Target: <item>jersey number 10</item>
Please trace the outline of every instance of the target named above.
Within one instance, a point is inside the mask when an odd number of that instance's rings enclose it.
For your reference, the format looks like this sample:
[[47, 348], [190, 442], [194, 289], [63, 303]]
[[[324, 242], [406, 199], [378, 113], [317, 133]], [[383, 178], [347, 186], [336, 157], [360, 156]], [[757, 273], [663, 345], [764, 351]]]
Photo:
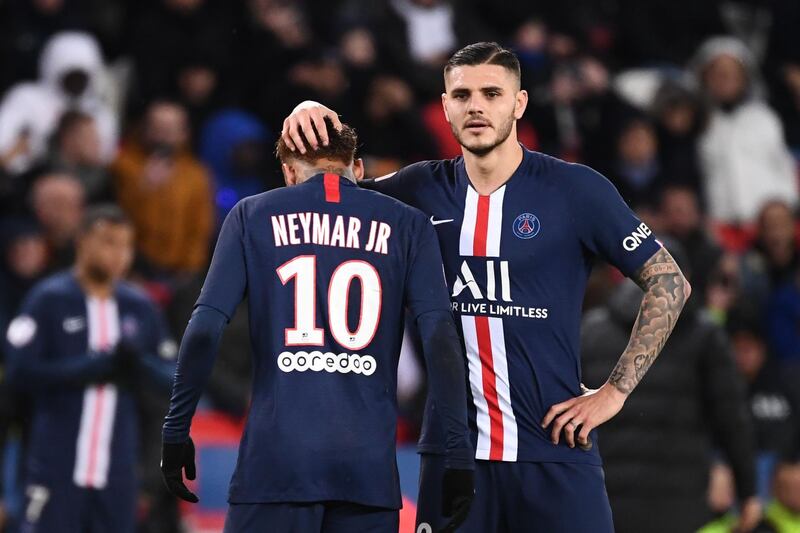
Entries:
[[[337, 266], [330, 278], [327, 299], [329, 323], [329, 330], [335, 341], [348, 350], [360, 350], [370, 344], [377, 330], [380, 318], [382, 295], [382, 289], [380, 277], [376, 269], [370, 263], [360, 260], [348, 260]], [[294, 327], [285, 329], [285, 346], [324, 346], [324, 329], [317, 327], [316, 320], [317, 290], [316, 255], [302, 255], [294, 258], [275, 269], [283, 285], [295, 278], [295, 320]], [[361, 287], [360, 316], [358, 324], [354, 331], [350, 330], [347, 322], [350, 286], [355, 279], [359, 280]]]

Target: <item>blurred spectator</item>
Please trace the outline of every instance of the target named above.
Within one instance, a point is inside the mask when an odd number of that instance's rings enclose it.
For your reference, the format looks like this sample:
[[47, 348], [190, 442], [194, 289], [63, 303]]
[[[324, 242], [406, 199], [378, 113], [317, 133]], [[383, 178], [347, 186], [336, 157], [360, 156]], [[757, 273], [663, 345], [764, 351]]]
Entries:
[[2, 249], [2, 263], [0, 263], [0, 331], [5, 332], [9, 322], [16, 313], [27, 291], [47, 272], [48, 260], [48, 244], [41, 229], [34, 220], [21, 217], [16, 217], [11, 219], [3, 219], [0, 245]]
[[466, 3], [456, 3], [445, 0], [389, 0], [383, 14], [378, 17], [376, 34], [381, 40], [382, 54], [398, 69], [398, 73], [425, 97], [434, 97], [442, 92], [442, 70], [446, 61], [455, 50], [468, 43], [492, 39], [491, 33], [482, 25], [476, 12]]
[[616, 2], [589, 0], [561, 0], [557, 2], [540, 2], [538, 8], [542, 10], [545, 19], [552, 32], [560, 39], [568, 39], [577, 47], [593, 55], [607, 59], [614, 43], [615, 35], [615, 20], [618, 16]]
[[302, 100], [312, 100], [330, 103], [336, 107], [343, 109], [343, 113], [346, 114], [353, 109], [353, 103], [349, 101], [347, 93], [349, 83], [341, 64], [337, 58], [319, 55], [314, 55], [292, 66], [287, 73], [288, 88], [295, 102]]
[[[782, 367], [782, 371], [787, 375], [792, 375], [795, 379], [800, 380], [800, 321], [800, 276], [795, 272], [795, 278], [774, 290], [767, 302], [764, 319], [767, 326], [769, 344], [773, 354]], [[800, 391], [796, 391], [799, 403], [800, 401]]]
[[766, 500], [770, 493], [770, 483], [777, 458], [791, 450], [800, 431], [800, 407], [791, 374], [787, 374], [776, 360], [769, 356], [768, 349], [760, 316], [750, 316], [746, 313], [734, 312], [728, 321], [727, 327], [732, 339], [738, 370], [748, 383], [748, 394], [751, 416], [755, 424], [757, 448], [759, 453], [758, 493]]
[[[721, 325], [725, 324], [728, 317], [728, 313], [733, 310], [739, 310], [743, 304], [743, 299], [741, 293], [741, 278], [739, 269], [740, 263], [739, 257], [730, 253], [724, 253], [720, 258], [715, 270], [706, 274], [708, 279], [705, 297], [706, 309], [716, 322]], [[746, 302], [747, 307], [753, 304]]]
[[533, 18], [522, 23], [513, 33], [513, 47], [519, 59], [522, 77], [526, 89], [533, 93], [546, 86], [547, 79], [551, 68], [551, 63], [547, 48], [549, 35], [548, 29], [542, 20]]
[[720, 11], [721, 0], [651, 0], [644, 2], [637, 0], [618, 0], [617, 33], [615, 43], [615, 54], [622, 66], [629, 67], [656, 66], [666, 65], [679, 66], [684, 65], [704, 39], [709, 35], [721, 33], [724, 29]]
[[800, 530], [800, 457], [796, 451], [792, 454], [784, 456], [778, 465], [774, 477], [773, 488], [774, 500], [766, 507], [765, 521], [770, 529], [762, 529], [763, 533], [792, 533]]
[[[210, 403], [211, 407], [236, 419], [240, 419], [245, 416], [250, 404], [251, 388], [251, 349], [249, 329], [249, 313], [246, 300], [239, 304], [233, 317], [225, 329], [219, 347], [213, 370], [205, 392], [205, 397]], [[168, 317], [171, 329], [177, 337], [182, 337], [202, 287], [202, 279], [197, 278], [178, 286], [168, 309]]]
[[607, 171], [613, 166], [616, 149], [613, 138], [607, 131], [620, 125], [620, 117], [628, 118], [629, 111], [610, 89], [608, 68], [595, 57], [583, 56], [573, 57], [573, 51], [560, 50], [551, 43], [549, 47], [554, 64], [547, 92], [535, 91], [531, 95], [530, 116], [542, 143], [541, 147], [544, 152], [572, 161], [582, 161]]
[[210, 179], [205, 169], [188, 148], [189, 131], [187, 114], [179, 104], [166, 101], [156, 101], [150, 105], [145, 115], [142, 134], [126, 142], [111, 169], [115, 179], [115, 189], [119, 203], [132, 219], [136, 230], [137, 247], [143, 261], [139, 269], [152, 276], [170, 279], [177, 275], [198, 274], [206, 265], [215, 215]]
[[117, 118], [110, 106], [103, 101], [101, 94], [101, 85], [104, 67], [100, 49], [95, 39], [89, 34], [77, 32], [62, 32], [50, 39], [42, 52], [39, 63], [40, 77], [39, 82], [22, 82], [10, 88], [0, 104], [0, 159], [9, 173], [17, 175], [27, 170], [47, 152], [49, 138], [56, 130], [58, 122], [64, 111], [71, 109], [79, 110], [93, 117], [99, 134], [101, 161], [108, 162], [115, 155], [118, 133]]
[[[96, 124], [92, 116], [78, 111], [67, 111], [62, 116], [53, 137], [48, 155], [39, 168], [60, 169], [70, 173], [79, 179], [85, 188], [87, 203], [95, 203], [109, 200], [111, 196], [110, 183], [109, 177], [102, 161], [100, 139]], [[30, 174], [36, 175], [39, 171], [35, 168]]]
[[659, 158], [663, 173], [671, 184], [684, 184], [692, 188], [702, 201], [703, 193], [698, 162], [697, 139], [705, 124], [704, 110], [698, 97], [690, 90], [675, 81], [664, 81], [655, 94], [651, 109], [651, 113], [656, 122], [659, 150]]
[[684, 249], [689, 266], [693, 274], [692, 284], [693, 288], [693, 299], [701, 308], [705, 304], [707, 287], [709, 279], [717, 270], [719, 262], [722, 256], [722, 251], [705, 230], [703, 217], [696, 191], [689, 186], [681, 185], [668, 185], [661, 193], [660, 213], [663, 232], [676, 240]]
[[[620, 414], [598, 429], [605, 469], [606, 482], [617, 533], [667, 533], [694, 531], [711, 518], [705, 497], [712, 449], [719, 446], [734, 468], [737, 493], [749, 520], [757, 520], [759, 509], [755, 494], [755, 462], [752, 426], [748, 416], [744, 386], [736, 371], [724, 332], [700, 312], [690, 299], [661, 355]], [[583, 380], [589, 387], [600, 386], [626, 346], [639, 308], [642, 291], [631, 282], [624, 282], [611, 297], [606, 307], [589, 311], [585, 317], [581, 334]], [[669, 245], [670, 250], [689, 279], [691, 275], [677, 245]]]
[[800, 39], [798, 39], [797, 30], [800, 25], [800, 4], [794, 0], [774, 0], [770, 2], [773, 13], [773, 25], [769, 34], [769, 43], [766, 57], [765, 68], [770, 90], [770, 101], [780, 116], [785, 130], [787, 142], [794, 152], [796, 158], [800, 158]]
[[783, 202], [773, 201], [765, 204], [758, 215], [755, 241], [751, 249], [742, 257], [740, 268], [743, 301], [757, 309], [763, 309], [775, 289], [787, 283], [792, 283], [800, 267], [800, 253], [796, 236], [796, 220], [789, 206]]
[[[184, 59], [175, 71], [175, 95], [188, 111], [191, 132], [199, 134], [204, 123], [213, 112], [220, 107], [224, 99], [222, 87], [224, 76], [221, 75], [221, 69], [208, 57], [201, 55], [197, 55]], [[192, 147], [199, 147], [199, 138], [192, 141]]]
[[414, 94], [408, 84], [401, 79], [391, 76], [377, 76], [372, 80], [365, 104], [365, 123], [358, 128], [365, 142], [359, 153], [364, 157], [368, 175], [381, 175], [395, 170], [404, 164], [420, 160], [431, 159], [436, 156], [436, 145], [420, 118], [419, 110], [415, 107]]
[[693, 61], [693, 68], [712, 107], [708, 125], [700, 137], [699, 146], [700, 160], [710, 215], [715, 220], [727, 223], [747, 223], [753, 221], [762, 205], [768, 200], [781, 199], [794, 207], [798, 198], [796, 165], [786, 146], [780, 121], [771, 108], [757, 98], [757, 66], [749, 50], [737, 39], [726, 37], [716, 37], [704, 42]]
[[74, 240], [78, 232], [81, 220], [84, 216], [85, 200], [85, 191], [81, 182], [72, 174], [61, 171], [53, 171], [39, 176], [34, 183], [31, 192], [31, 207], [36, 218], [43, 230], [49, 247], [48, 270], [52, 271], [66, 268], [74, 259]]
[[72, 29], [80, 29], [85, 26], [84, 11], [80, 2], [69, 0], [11, 0], [0, 4], [0, 66], [0, 95], [13, 83], [37, 77], [36, 68], [37, 61], [47, 39], [57, 32]]
[[243, 111], [232, 109], [225, 109], [212, 116], [204, 127], [200, 140], [200, 155], [203, 161], [210, 169], [216, 194], [217, 222], [221, 224], [230, 209], [241, 199], [282, 185], [277, 178], [270, 180], [271, 169], [268, 169], [270, 136], [263, 124], [254, 116]]
[[[346, 30], [339, 38], [339, 53], [345, 73], [350, 83], [348, 92], [356, 102], [362, 102], [366, 100], [370, 84], [382, 67], [379, 60], [377, 44], [373, 34], [366, 26], [355, 26]], [[363, 122], [363, 110], [357, 110], [353, 121], [356, 123]]]
[[216, 76], [225, 76], [232, 57], [232, 29], [234, 25], [227, 13], [225, 3], [202, 0], [157, 0], [141, 13], [134, 22], [129, 45], [135, 68], [135, 81], [131, 104], [132, 110], [137, 114], [152, 100], [162, 96], [175, 87], [175, 82], [191, 85], [189, 92], [197, 98], [200, 84], [207, 87], [209, 83], [209, 70], [191, 80], [181, 80], [181, 73], [194, 60], [189, 58], [204, 58], [199, 63], [206, 67], [210, 64], [218, 66], [222, 72], [213, 72]]
[[616, 161], [609, 176], [622, 196], [632, 209], [638, 210], [642, 208], [652, 209], [656, 206], [660, 192], [664, 185], [666, 180], [662, 172], [658, 155], [658, 142], [653, 125], [644, 118], [638, 117], [629, 120], [623, 127], [617, 139], [616, 154]]
[[314, 36], [304, 12], [297, 3], [284, 0], [247, 0], [246, 26], [238, 37], [236, 55], [241, 96], [245, 107], [258, 115], [272, 131], [280, 131], [285, 116], [293, 109], [300, 97], [291, 91], [287, 73], [297, 64], [316, 56], [314, 52]]

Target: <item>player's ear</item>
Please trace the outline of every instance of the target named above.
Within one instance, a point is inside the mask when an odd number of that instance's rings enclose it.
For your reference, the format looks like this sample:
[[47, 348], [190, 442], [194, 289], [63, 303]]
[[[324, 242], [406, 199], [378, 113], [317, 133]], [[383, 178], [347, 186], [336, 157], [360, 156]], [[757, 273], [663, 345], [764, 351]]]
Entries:
[[522, 89], [517, 92], [515, 105], [514, 116], [517, 120], [521, 119], [524, 113], [528, 103], [528, 94], [526, 90]]
[[446, 93], [442, 93], [441, 97], [442, 105], [444, 112], [445, 117], [448, 123], [450, 123], [450, 120], [448, 115], [446, 103], [447, 95]]
[[359, 158], [355, 158], [353, 162], [352, 169], [353, 167], [354, 178], [355, 176], [357, 182], [363, 179], [365, 174], [363, 159]]
[[282, 163], [281, 168], [284, 178], [285, 182], [287, 186], [291, 186], [296, 185], [297, 181], [297, 173], [293, 167], [286, 163]]

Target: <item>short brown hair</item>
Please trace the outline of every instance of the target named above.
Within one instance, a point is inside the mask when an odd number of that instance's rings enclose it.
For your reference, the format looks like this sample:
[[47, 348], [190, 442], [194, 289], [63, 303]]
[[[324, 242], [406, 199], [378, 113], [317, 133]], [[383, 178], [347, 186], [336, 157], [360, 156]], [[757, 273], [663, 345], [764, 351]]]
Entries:
[[[333, 126], [332, 121], [326, 117], [325, 122], [328, 134], [329, 142], [327, 146], [320, 144], [316, 150], [311, 149], [302, 131], [300, 132], [306, 151], [305, 155], [296, 150], [291, 152], [281, 136], [276, 145], [276, 157], [283, 163], [293, 160], [312, 164], [320, 159], [328, 159], [342, 162], [346, 165], [350, 165], [354, 161], [357, 145], [357, 135], [354, 129], [343, 122], [341, 130], [336, 130]], [[312, 124], [314, 131], [318, 134], [316, 127]]]
[[484, 64], [497, 65], [503, 67], [508, 70], [519, 80], [521, 79], [520, 63], [516, 55], [510, 50], [504, 48], [495, 42], [478, 42], [466, 46], [455, 52], [447, 62], [444, 68], [445, 75], [454, 68], [461, 66], [472, 66]]

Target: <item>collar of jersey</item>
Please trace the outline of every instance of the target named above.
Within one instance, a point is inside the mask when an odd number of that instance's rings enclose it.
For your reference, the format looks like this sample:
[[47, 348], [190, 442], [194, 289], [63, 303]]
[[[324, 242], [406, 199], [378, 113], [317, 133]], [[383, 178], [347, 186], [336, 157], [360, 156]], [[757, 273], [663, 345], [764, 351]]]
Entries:
[[[533, 153], [520, 143], [520, 145], [523, 151], [523, 157], [518, 166], [508, 179], [494, 190], [491, 194], [493, 194], [507, 185], [517, 178], [517, 176], [524, 174], [533, 158]], [[459, 157], [456, 167], [456, 172], [458, 179], [462, 181], [469, 188], [474, 188], [466, 170], [463, 157]]]
[[[309, 183], [322, 182], [324, 179], [325, 173], [316, 174], [303, 183]], [[340, 180], [340, 184], [348, 185], [352, 186], [356, 186], [356, 183], [354, 183], [346, 177], [339, 175]]]

